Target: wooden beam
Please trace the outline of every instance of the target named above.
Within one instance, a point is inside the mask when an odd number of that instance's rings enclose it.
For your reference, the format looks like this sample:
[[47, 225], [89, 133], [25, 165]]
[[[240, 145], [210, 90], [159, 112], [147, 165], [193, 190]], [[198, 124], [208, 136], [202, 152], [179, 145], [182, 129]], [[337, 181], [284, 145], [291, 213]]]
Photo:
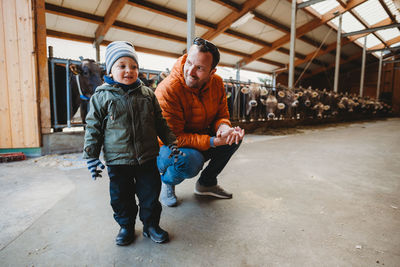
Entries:
[[[47, 36], [52, 37], [69, 40], [77, 41], [87, 43], [93, 43], [94, 38], [78, 35], [51, 30], [47, 30]], [[176, 57], [182, 56], [175, 53], [173, 53], [141, 47], [135, 45], [135, 49], [140, 52], [142, 52], [159, 55], [164, 56], [172, 57]], [[242, 57], [246, 57], [250, 55], [241, 52], [221, 47], [219, 47], [220, 52], [232, 55]], [[284, 67], [284, 64], [270, 60], [266, 59], [261, 59], [257, 61], [280, 67]], [[106, 45], [111, 42], [108, 41], [100, 43], [103, 45]], [[185, 39], [179, 41], [182, 43], [186, 43]], [[157, 37], [157, 32], [153, 35]], [[138, 30], [137, 28], [134, 30]]]
[[[181, 13], [175, 10], [170, 9], [151, 3], [145, 1], [135, 0], [129, 0], [128, 4], [133, 6], [142, 8], [155, 13], [173, 18], [182, 21], [186, 22], [186, 13]], [[259, 39], [231, 29], [227, 29], [224, 33], [238, 39], [242, 40], [259, 45], [264, 46], [268, 46], [271, 44], [261, 39]], [[216, 29], [218, 25], [196, 18], [196, 24], [204, 27], [210, 29]], [[283, 52], [281, 53], [289, 54], [288, 49], [279, 49], [278, 51]], [[299, 54], [295, 55], [300, 58], [305, 57], [304, 55]]]
[[[259, 21], [259, 22], [286, 33], [290, 32], [290, 28], [285, 25], [278, 22], [260, 13], [255, 10], [251, 11], [254, 15], [254, 20]], [[236, 12], [240, 12], [242, 6], [238, 4], [229, 0], [211, 0], [229, 8], [233, 11]], [[300, 39], [305, 42], [313, 46], [317, 47], [321, 46], [319, 42], [311, 38], [306, 36], [301, 36]], [[323, 46], [322, 49], [325, 49], [325, 46]]]
[[[47, 30], [47, 36], [66, 40], [82, 42], [91, 44], [94, 42], [94, 38], [78, 35], [51, 30]], [[150, 54], [168, 57], [173, 58], [178, 58], [183, 55], [181, 54], [167, 52], [159, 50], [152, 49], [135, 45], [135, 49], [136, 51]], [[257, 72], [267, 74], [272, 74], [272, 73], [268, 71], [264, 71], [250, 68], [243, 68], [243, 70], [245, 70]], [[235, 65], [223, 63], [222, 62], [218, 64], [219, 65], [217, 66], [235, 68]], [[101, 45], [106, 46], [112, 42], [107, 40], [103, 40], [101, 44]], [[241, 55], [245, 57], [246, 54]], [[228, 51], [223, 51], [226, 52]], [[239, 53], [241, 52], [236, 52]]]
[[[290, 29], [289, 27], [274, 20], [254, 10], [253, 12], [254, 16], [254, 20], [260, 21], [259, 22], [271, 27], [286, 33], [290, 33]], [[320, 42], [304, 35], [299, 38], [300, 39], [305, 42], [315, 47], [319, 47], [321, 44]], [[323, 47], [322, 45], [322, 49], [326, 48], [325, 44]]]
[[92, 23], [100, 24], [104, 22], [104, 18], [100, 16], [94, 15], [80, 11], [75, 10], [55, 5], [49, 3], [45, 3], [45, 7], [46, 13], [48, 13], [62, 16], [80, 20]]
[[[309, 54], [303, 59], [299, 59], [295, 61], [294, 65], [297, 66], [310, 61], [313, 57], [316, 58], [320, 56], [324, 55], [332, 51], [336, 50], [336, 42], [334, 42], [328, 45], [326, 50], [320, 50], [315, 56], [315, 51]], [[365, 36], [369, 34], [367, 33], [355, 36], [347, 37], [343, 37], [341, 40], [341, 46], [344, 46], [355, 41], [357, 39]], [[372, 26], [372, 27], [376, 27], [390, 23], [390, 19], [389, 22], [387, 18], [373, 25]], [[285, 71], [287, 70], [282, 70], [277, 73], [280, 73]], [[342, 59], [347, 60], [347, 58], [342, 57]]]
[[[170, 41], [178, 42], [186, 45], [186, 38], [175, 35], [146, 28], [136, 25], [126, 23], [119, 21], [115, 21], [112, 27], [122, 29], [120, 30], [130, 31], [146, 35], [153, 37], [161, 38]], [[63, 9], [59, 9], [54, 6], [49, 6], [52, 10], [57, 9], [57, 15], [74, 16], [74, 19], [80, 19], [89, 22], [96, 23], [100, 23], [103, 19], [100, 17], [95, 18], [90, 16], [91, 15], [83, 12], [79, 13], [79, 16], [75, 16], [75, 12], [72, 10], [64, 8]], [[250, 55], [221, 47], [218, 48], [223, 52], [237, 56], [243, 57], [247, 57]], [[259, 44], [267, 44], [267, 42], [254, 38], [252, 42], [256, 42]], [[57, 32], [65, 36], [65, 39], [74, 38], [73, 35], [69, 35], [66, 33]], [[277, 66], [281, 66], [282, 64], [278, 62], [273, 61], [269, 61], [268, 65], [271, 64]], [[301, 54], [297, 54], [298, 58], [303, 58], [306, 56]], [[281, 51], [283, 53], [289, 53], [286, 49], [282, 48]], [[86, 42], [92, 38], [87, 38], [81, 41]], [[48, 30], [48, 34], [54, 31]], [[266, 62], [263, 58], [260, 62]], [[63, 38], [61, 35], [59, 38]]]
[[[326, 71], [330, 69], [335, 67], [335, 62], [334, 62], [328, 66], [324, 68], [319, 68], [315, 70], [311, 73], [309, 74], [305, 74], [303, 77], [303, 79], [305, 79], [313, 76], [323, 71]], [[352, 61], [356, 59], [361, 57], [362, 56], [362, 52], [355, 54], [347, 59], [345, 60], [341, 60], [340, 63], [342, 65]]]
[[[237, 38], [262, 46], [271, 46], [271, 43], [265, 41], [251, 36], [248, 36], [240, 32], [235, 31], [230, 29], [228, 29], [223, 33], [229, 35], [230, 35]], [[277, 51], [289, 55], [289, 50], [281, 47], [282, 48], [278, 48]], [[295, 56], [299, 58], [304, 59], [305, 57], [305, 55], [300, 53], [296, 53]]]
[[[313, 30], [326, 23], [340, 14], [352, 9], [368, 0], [350, 0], [345, 8], [339, 5], [339, 6], [329, 11], [325, 14], [320, 17], [322, 18], [315, 18], [309, 22], [301, 26], [296, 29], [296, 39], [303, 35]], [[273, 42], [271, 47], [264, 47], [252, 54], [250, 58], [246, 58], [242, 59], [239, 63], [240, 66], [246, 65], [270, 52], [274, 51], [285, 44], [290, 41], [290, 34], [286, 34], [286, 35], [277, 40]]]
[[48, 65], [47, 54], [46, 31], [45, 0], [34, 0], [35, 30], [36, 34], [34, 35], [36, 44], [36, 50], [38, 85], [39, 113], [39, 117], [41, 129], [41, 134], [46, 134], [51, 132], [51, 118], [50, 97], [49, 82]]
[[95, 43], [100, 44], [109, 29], [115, 21], [118, 16], [128, 0], [113, 0], [108, 9], [104, 17], [104, 22], [98, 26], [98, 27], [95, 32]]
[[396, 22], [396, 18], [394, 16], [391, 12], [390, 10], [384, 1], [385, 0], [379, 0], [380, 3], [384, 9], [391, 20], [391, 22], [394, 22], [392, 23]]
[[240, 12], [242, 8], [242, 5], [241, 5], [229, 0], [212, 0], [212, 1], [224, 6], [230, 9], [235, 12]]
[[398, 36], [396, 37], [391, 39], [385, 42], [388, 44], [385, 47], [383, 44], [379, 44], [369, 48], [368, 50], [382, 49], [396, 43], [400, 42], [400, 36]]
[[228, 29], [232, 23], [244, 15], [248, 12], [251, 11], [264, 2], [266, 0], [247, 0], [242, 6], [241, 11], [239, 12], [232, 12], [220, 21], [217, 25], [217, 29], [208, 31], [204, 34], [203, 34], [202, 38], [209, 40], [213, 39], [221, 33]]
[[[183, 13], [154, 3], [148, 2], [150, 1], [136, 0], [129, 0], [128, 3], [130, 5], [144, 9], [149, 11], [155, 13], [185, 22], [186, 22], [187, 17], [186, 13]], [[218, 26], [214, 24], [204, 20], [197, 18], [196, 19], [196, 24], [197, 24], [208, 29], [216, 29]]]
[[[355, 12], [352, 10], [348, 11], [365, 27], [368, 29], [371, 28], [365, 20]], [[377, 38], [384, 44], [386, 45], [385, 41], [378, 35], [374, 32], [373, 31], [373, 35]]]
[[[128, 4], [162, 15], [166, 16], [182, 21], [186, 22], [186, 14], [152, 3], [146, 1], [134, 0], [129, 0]], [[238, 39], [242, 40], [262, 46], [270, 46], [271, 44], [263, 40], [245, 34], [228, 28], [223, 33]], [[196, 18], [196, 24], [204, 27], [210, 29], [216, 29], [218, 26], [214, 24], [207, 21]], [[284, 48], [278, 48], [277, 50], [285, 54], [289, 55], [289, 50]], [[296, 57], [301, 58], [305, 58], [305, 55], [296, 52]]]
[[[94, 38], [90, 37], [73, 34], [62, 32], [51, 30], [47, 30], [47, 36], [66, 40], [88, 43], [92, 44], [94, 42]], [[136, 46], [135, 44], [135, 49], [136, 51], [146, 53], [175, 58], [177, 58], [181, 56], [181, 54], [174, 53], [157, 50], [144, 47]], [[107, 40], [103, 40], [101, 44], [101, 45], [106, 46], [112, 42]]]

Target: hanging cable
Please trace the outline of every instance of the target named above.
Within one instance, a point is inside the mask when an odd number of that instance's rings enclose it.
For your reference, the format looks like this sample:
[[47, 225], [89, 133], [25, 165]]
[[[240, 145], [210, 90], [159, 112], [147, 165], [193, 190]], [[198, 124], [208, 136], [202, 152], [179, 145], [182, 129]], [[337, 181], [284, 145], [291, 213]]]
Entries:
[[334, 28], [330, 28], [330, 29], [326, 35], [325, 36], [321, 44], [315, 52], [313, 56], [306, 66], [305, 68], [299, 77], [296, 81], [294, 85], [294, 88], [298, 82], [307, 70], [310, 65], [326, 41], [327, 38], [330, 34], [333, 29]]

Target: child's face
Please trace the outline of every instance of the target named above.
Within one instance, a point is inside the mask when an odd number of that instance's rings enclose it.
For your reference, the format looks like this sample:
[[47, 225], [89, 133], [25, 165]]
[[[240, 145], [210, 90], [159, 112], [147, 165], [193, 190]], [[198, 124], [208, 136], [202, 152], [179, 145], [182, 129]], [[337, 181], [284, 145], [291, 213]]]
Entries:
[[127, 85], [129, 85], [133, 83], [137, 80], [139, 72], [137, 64], [131, 57], [121, 57], [114, 63], [111, 69], [111, 72], [113, 80], [120, 83]]

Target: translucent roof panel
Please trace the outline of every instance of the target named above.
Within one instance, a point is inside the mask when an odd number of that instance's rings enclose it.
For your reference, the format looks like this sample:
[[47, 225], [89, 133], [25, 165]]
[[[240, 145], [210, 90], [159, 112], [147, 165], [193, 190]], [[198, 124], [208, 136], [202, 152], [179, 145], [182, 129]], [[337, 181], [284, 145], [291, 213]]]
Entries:
[[[350, 32], [357, 31], [365, 29], [365, 28], [353, 15], [348, 12], [347, 12], [343, 14], [342, 19], [342, 32]], [[339, 21], [339, 17], [337, 17], [331, 20], [331, 22], [337, 27], [338, 27]]]
[[[322, 15], [326, 13], [336, 7], [340, 5], [339, 4], [336, 0], [326, 0], [328, 1], [324, 1], [311, 5], [312, 8], [320, 14]], [[304, 1], [302, 2], [307, 2], [308, 0]]]
[[389, 16], [388, 15], [378, 0], [370, 0], [354, 8], [354, 12], [355, 11], [370, 25], [372, 25], [385, 19]]
[[370, 33], [367, 37], [367, 45], [366, 43], [367, 48], [369, 48], [379, 44], [381, 44], [381, 42], [375, 35], [371, 34]]
[[386, 41], [390, 40], [400, 35], [400, 32], [398, 28], [390, 28], [392, 29], [388, 29], [377, 31], [376, 33], [380, 36]]
[[400, 22], [400, 13], [398, 9], [396, 7], [393, 0], [384, 0], [385, 3], [391, 12], [396, 18], [397, 22]]
[[392, 47], [400, 46], [400, 42], [396, 43], [389, 46]]
[[[367, 41], [366, 45], [367, 49], [371, 47], [375, 46], [379, 44], [381, 44], [381, 42], [377, 37], [372, 34], [370, 34], [365, 37], [367, 37]], [[362, 48], [364, 45], [364, 38], [360, 38], [356, 41], [354, 42], [358, 43]]]

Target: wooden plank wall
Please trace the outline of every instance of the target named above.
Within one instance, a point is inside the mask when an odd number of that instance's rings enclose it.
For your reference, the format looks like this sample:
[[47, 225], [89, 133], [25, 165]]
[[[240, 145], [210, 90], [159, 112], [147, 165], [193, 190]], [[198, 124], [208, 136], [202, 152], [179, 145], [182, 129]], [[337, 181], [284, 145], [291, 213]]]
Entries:
[[34, 18], [31, 0], [0, 0], [1, 5], [0, 18], [0, 68], [0, 110], [0, 148], [21, 148], [40, 147], [40, 128], [38, 108], [39, 103], [38, 99], [36, 62], [34, 30]]

